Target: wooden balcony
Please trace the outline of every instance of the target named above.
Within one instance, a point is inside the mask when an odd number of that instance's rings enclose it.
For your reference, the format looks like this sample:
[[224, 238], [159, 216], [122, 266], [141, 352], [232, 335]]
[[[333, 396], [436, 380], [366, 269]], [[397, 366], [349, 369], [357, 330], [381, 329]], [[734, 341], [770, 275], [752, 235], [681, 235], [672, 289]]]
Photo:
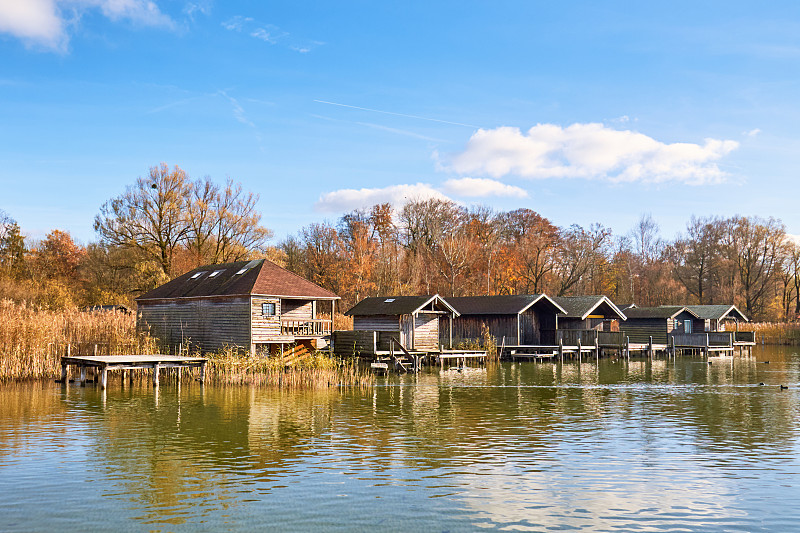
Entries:
[[298, 338], [309, 337], [307, 338], [323, 337], [331, 334], [332, 328], [332, 321], [320, 319], [281, 319], [281, 335], [292, 336]]

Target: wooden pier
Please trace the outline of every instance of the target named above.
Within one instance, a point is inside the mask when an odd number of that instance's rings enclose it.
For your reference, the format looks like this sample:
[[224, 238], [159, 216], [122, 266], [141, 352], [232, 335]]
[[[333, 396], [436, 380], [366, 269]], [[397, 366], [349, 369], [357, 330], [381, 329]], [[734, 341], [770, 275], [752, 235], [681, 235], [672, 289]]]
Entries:
[[[116, 355], [94, 356], [65, 356], [61, 358], [61, 379], [56, 381], [63, 383], [68, 383], [70, 365], [77, 367], [80, 375], [80, 382], [83, 387], [87, 380], [87, 370], [93, 369], [99, 378], [101, 389], [106, 389], [108, 381], [108, 371], [123, 371], [123, 380], [125, 377], [124, 373], [136, 370], [152, 370], [153, 386], [159, 387], [159, 376], [161, 368], [173, 368], [177, 369], [179, 380], [181, 370], [185, 368], [200, 368], [200, 383], [204, 382], [207, 359], [199, 357], [190, 357], [155, 354], [153, 355]], [[132, 372], [130, 376], [131, 382], [133, 377]]]

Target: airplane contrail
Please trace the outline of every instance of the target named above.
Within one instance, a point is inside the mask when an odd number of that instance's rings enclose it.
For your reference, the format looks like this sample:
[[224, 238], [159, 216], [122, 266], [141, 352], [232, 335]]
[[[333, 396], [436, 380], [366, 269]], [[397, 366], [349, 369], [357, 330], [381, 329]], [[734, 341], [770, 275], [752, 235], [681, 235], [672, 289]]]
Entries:
[[374, 109], [339, 103], [315, 99], [314, 102], [337, 106], [373, 112], [404, 117], [441, 123], [466, 127], [475, 128], [480, 128], [480, 126], [432, 118], [394, 112]]

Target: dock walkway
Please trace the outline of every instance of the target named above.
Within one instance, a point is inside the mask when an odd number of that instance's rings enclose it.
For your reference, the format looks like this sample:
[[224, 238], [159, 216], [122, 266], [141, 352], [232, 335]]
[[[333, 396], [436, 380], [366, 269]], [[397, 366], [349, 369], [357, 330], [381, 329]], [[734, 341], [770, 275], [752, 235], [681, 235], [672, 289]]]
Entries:
[[116, 355], [94, 356], [65, 356], [61, 358], [61, 379], [56, 381], [67, 383], [69, 374], [68, 368], [70, 365], [78, 367], [80, 374], [80, 384], [85, 386], [87, 369], [93, 368], [99, 373], [101, 390], [107, 388], [108, 370], [116, 370], [127, 371], [152, 369], [153, 375], [153, 385], [157, 387], [159, 383], [159, 371], [163, 368], [177, 368], [179, 373], [182, 368], [200, 368], [200, 383], [204, 382], [207, 359], [200, 357], [190, 357], [156, 354], [151, 355]]

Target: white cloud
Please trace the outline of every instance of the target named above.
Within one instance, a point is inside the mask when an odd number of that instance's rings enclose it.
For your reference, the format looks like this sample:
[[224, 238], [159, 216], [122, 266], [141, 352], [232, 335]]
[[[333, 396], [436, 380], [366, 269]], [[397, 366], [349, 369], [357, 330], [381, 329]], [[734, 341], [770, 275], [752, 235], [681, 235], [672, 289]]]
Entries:
[[62, 49], [66, 43], [66, 36], [64, 28], [64, 22], [57, 11], [55, 0], [0, 0], [0, 32], [10, 34], [30, 44], [34, 44], [53, 49]]
[[509, 175], [517, 175], [533, 179], [564, 178], [605, 179], [614, 182], [651, 182], [679, 181], [691, 184], [721, 183], [728, 175], [714, 163], [738, 147], [740, 143], [730, 140], [706, 139], [704, 144], [682, 143], [665, 144], [641, 133], [628, 130], [615, 130], [598, 123], [572, 124], [565, 128], [551, 124], [538, 124], [523, 134], [518, 128], [502, 127], [490, 130], [479, 129], [469, 140], [464, 151], [453, 156], [441, 166], [460, 174], [483, 174], [497, 178]]
[[380, 188], [343, 189], [323, 194], [315, 206], [317, 210], [325, 212], [345, 212], [367, 207], [381, 203], [390, 203], [394, 206], [400, 206], [413, 199], [419, 199], [423, 200], [433, 198], [445, 200], [450, 198], [428, 184], [418, 183], [413, 185], [409, 184], [396, 185]]
[[443, 185], [443, 190], [448, 193], [456, 196], [467, 197], [476, 197], [499, 196], [524, 198], [528, 196], [527, 191], [518, 187], [505, 184], [499, 181], [485, 178], [473, 178], [467, 177], [465, 178], [447, 180]]
[[761, 133], [761, 130], [758, 128], [756, 128], [749, 131], [743, 133], [747, 136], [750, 137], [754, 137]]
[[0, 32], [9, 34], [22, 40], [28, 45], [38, 46], [51, 50], [62, 51], [66, 49], [69, 39], [67, 28], [68, 24], [62, 11], [68, 9], [71, 14], [70, 23], [77, 21], [84, 10], [99, 9], [104, 16], [113, 21], [127, 20], [144, 25], [151, 26], [173, 28], [175, 24], [170, 17], [162, 13], [152, 0], [0, 0]]

